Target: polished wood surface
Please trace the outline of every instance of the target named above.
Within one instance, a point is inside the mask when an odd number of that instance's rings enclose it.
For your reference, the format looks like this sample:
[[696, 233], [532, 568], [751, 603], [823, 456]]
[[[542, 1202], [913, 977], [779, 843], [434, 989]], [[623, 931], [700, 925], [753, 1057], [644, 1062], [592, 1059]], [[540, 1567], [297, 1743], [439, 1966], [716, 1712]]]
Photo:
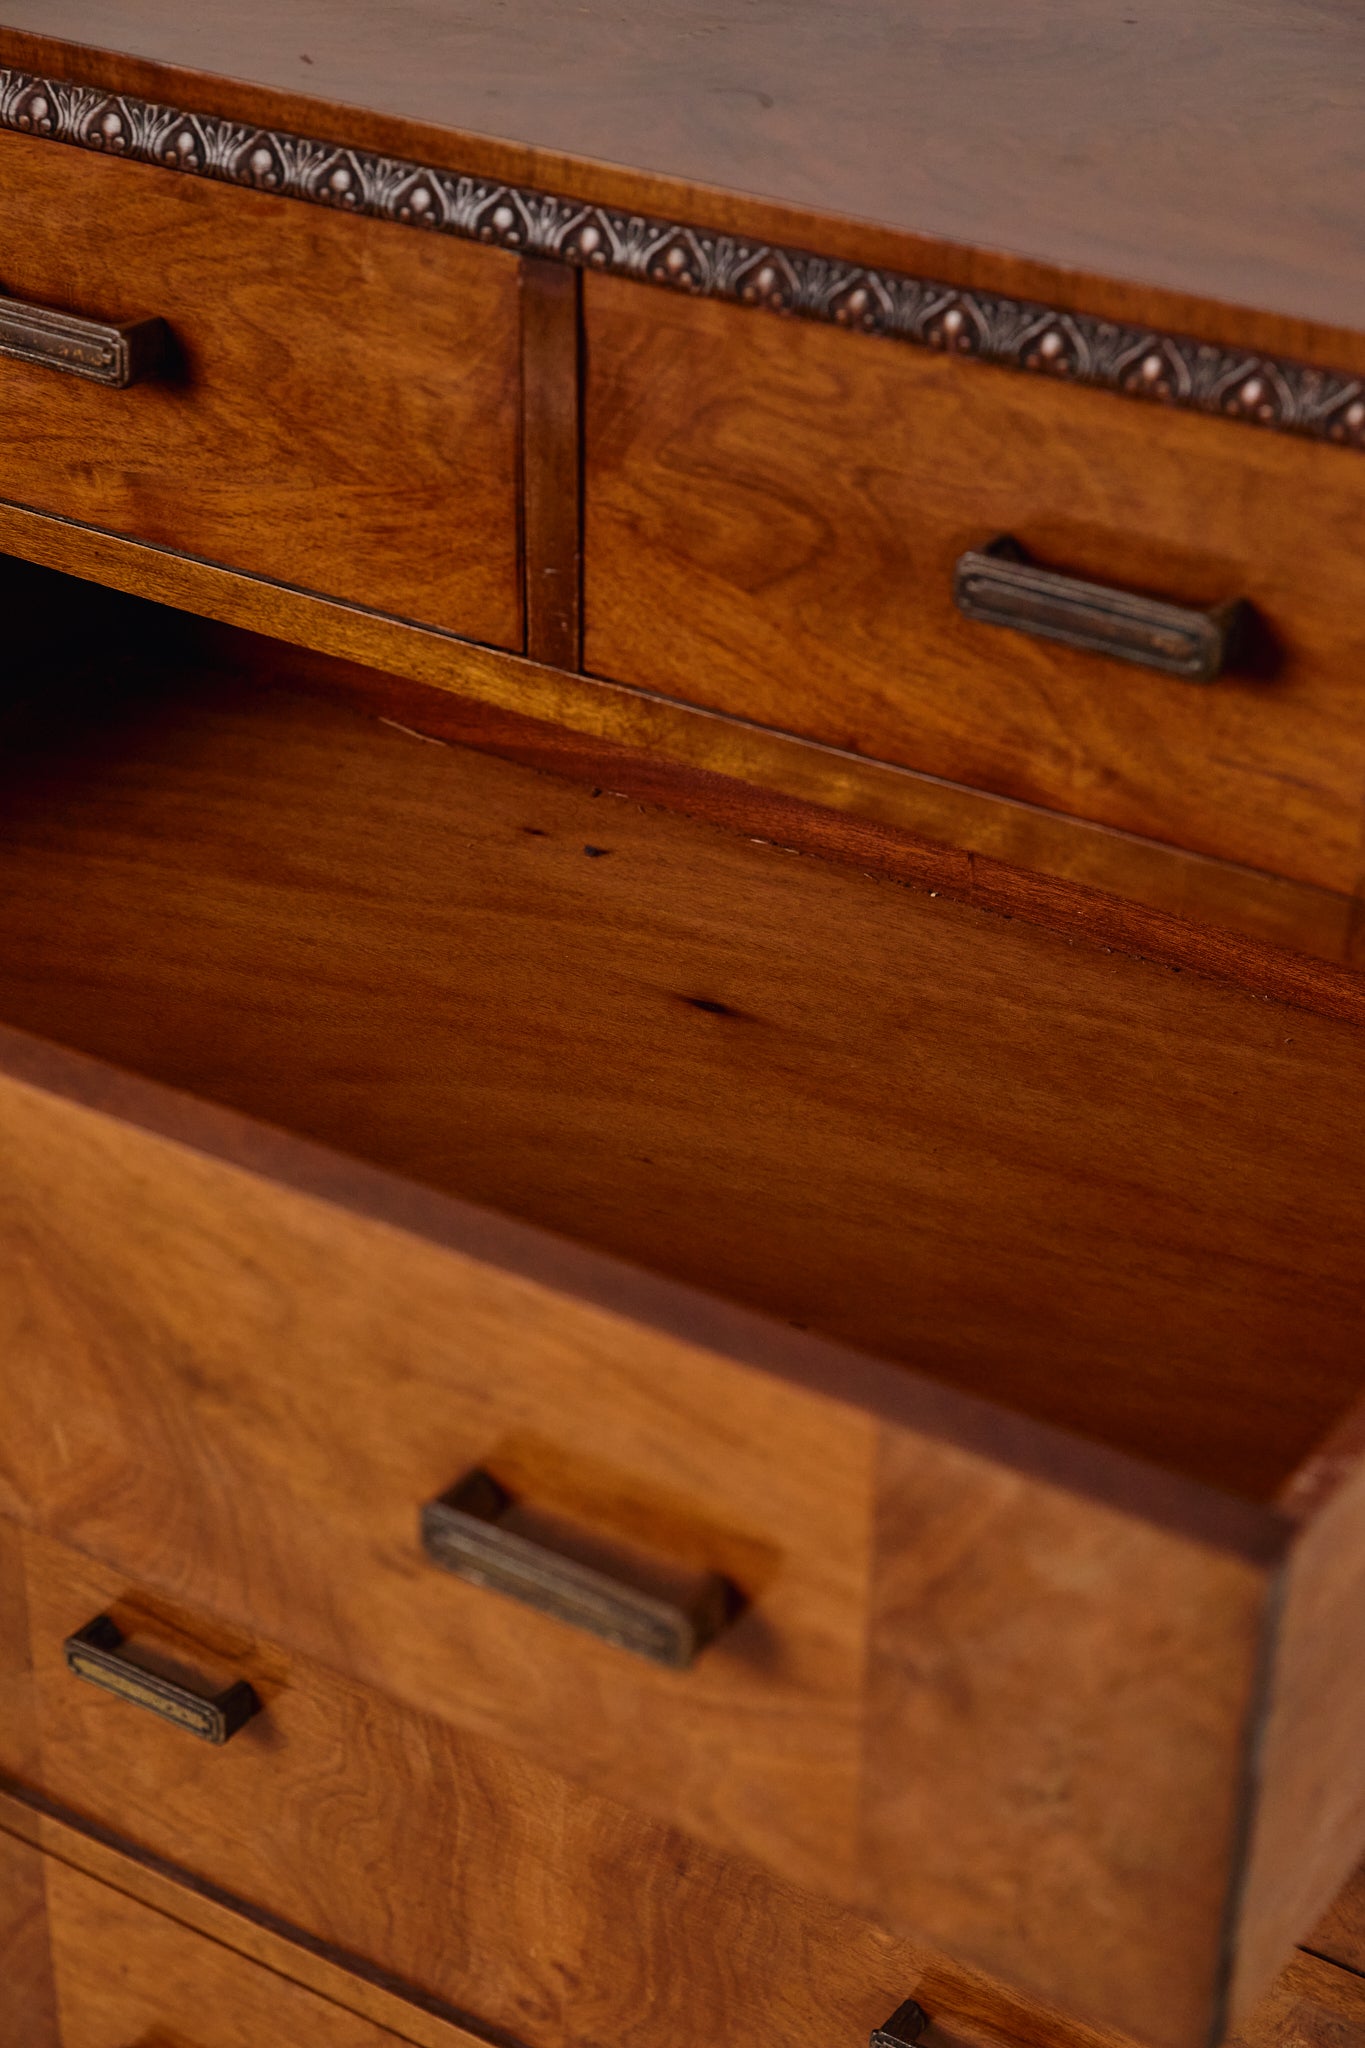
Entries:
[[195, 1882], [189, 1874], [137, 1853], [132, 1845], [96, 1828], [88, 1828], [0, 1770], [0, 1859], [22, 1849], [34, 1862], [12, 1867], [33, 1869], [40, 1878], [58, 1864], [179, 1930], [196, 1947], [211, 1946], [251, 1965], [253, 1978], [266, 1974], [317, 1995], [316, 2001], [355, 2014], [387, 2041], [392, 2035], [419, 2048], [487, 2048], [486, 2037], [469, 2032], [438, 2000], [418, 1997], [351, 1957], [339, 1959], [326, 1946], [253, 1910], [247, 1903]]
[[[1241, 1973], [1232, 2018], [1244, 2015], [1280, 1966], [1295, 1931], [1250, 1925], [1237, 1895], [1247, 1745], [1256, 1720], [1259, 1649], [1267, 1631], [1267, 1576], [1246, 1558], [1217, 1555], [1093, 1502], [1026, 1485], [972, 1453], [883, 1430], [879, 1443], [861, 1800], [870, 1897], [894, 1897], [909, 1926], [940, 1919], [951, 1899], [954, 1944], [1027, 1988], [1046, 1989], [1065, 2008], [1162, 2043], [1217, 2038], [1227, 2023], [1222, 1976], [1230, 1955]], [[1103, 1843], [1088, 1821], [1103, 1811]]]
[[10, 1768], [35, 1773], [38, 1767], [38, 1737], [28, 1665], [29, 1634], [21, 1533], [16, 1524], [0, 1519], [0, 1725], [4, 1730], [5, 1751]]
[[[0, 1831], [0, 2019], [8, 2037], [24, 2048], [68, 2048], [58, 2032], [58, 2014], [48, 1926], [44, 1865], [36, 1851], [6, 1833]], [[13, 1669], [9, 1643], [0, 1645], [0, 1668]]]
[[[425, 1716], [401, 1712], [318, 1667], [141, 1592], [75, 1553], [30, 1539], [35, 1663], [44, 1730], [43, 1786], [88, 1822], [112, 1828], [192, 1876], [201, 1874], [313, 1935], [472, 2011], [476, 2030], [498, 2038], [584, 2045], [615, 2037], [635, 2048], [730, 2048], [768, 2035], [859, 2044], [907, 1994], [930, 2002], [945, 2044], [998, 2035], [1028, 2043], [1047, 2040], [1062, 2023], [953, 1962], [597, 1800], [591, 1800], [494, 1744], [458, 1737]], [[52, 1634], [92, 1601], [123, 1612], [147, 1644], [189, 1659], [229, 1657], [267, 1696], [267, 1715], [218, 1753], [69, 1679]], [[262, 1802], [298, 1815], [298, 1827], [272, 1837], [255, 1825]], [[207, 1922], [222, 1940], [230, 1935], [221, 1907]], [[1076, 2048], [1099, 2048], [1095, 2036], [1077, 2027]], [[163, 1880], [158, 1896], [163, 1913], [177, 1908]], [[74, 1854], [69, 1829], [47, 1839]]]
[[[1365, 723], [1357, 683], [1365, 648], [1365, 586], [1356, 541], [1362, 485], [1351, 456], [1184, 415], [1149, 412], [1109, 396], [988, 369], [965, 379], [958, 363], [833, 331], [749, 318], [742, 309], [661, 297], [642, 320], [638, 290], [613, 279], [586, 278], [586, 663], [589, 671], [827, 743], [1351, 896], [1365, 871], [1360, 790], [1365, 779]], [[963, 618], [954, 604], [954, 563], [1007, 533], [1050, 569], [1199, 608], [1245, 598], [1258, 616], [1245, 653], [1212, 683], [1194, 683]]]
[[1350, 1028], [820, 864], [398, 732], [321, 701], [171, 669], [158, 685], [106, 688], [83, 712], [58, 701], [6, 750], [0, 941], [7, 1020], [769, 1312], [1253, 1497], [1272, 1494], [1357, 1392], [1355, 1208], [1365, 1137], [1349, 1113], [1365, 1055]]
[[694, 0], [560, 11], [529, 0], [451, 8], [436, 0], [384, 6], [252, 0], [193, 28], [169, 0], [124, 0], [113, 23], [98, 0], [13, 0], [8, 25], [242, 84], [254, 95], [310, 95], [342, 130], [352, 110], [534, 147], [542, 163], [596, 161], [676, 183], [774, 199], [813, 222], [831, 215], [1145, 285], [1347, 328], [1365, 327], [1365, 267], [1351, 223], [1361, 210], [1359, 24], [1350, 6], [1274, 0], [1252, 12], [1218, 0], [1193, 18], [1178, 0], [1151, 0], [1131, 10], [1033, 0], [1023, 9], [987, 0], [950, 11], [886, 0], [834, 11], [813, 1], [723, 14]]
[[1365, 1868], [1356, 1872], [1349, 1883], [1343, 1888], [1318, 1924], [1305, 1939], [1304, 1945], [1309, 1951], [1365, 1977]]
[[[4, 289], [103, 320], [166, 313], [176, 354], [159, 381], [110, 392], [11, 362], [0, 382], [0, 546], [204, 616], [190, 619], [0, 562], [8, 662], [0, 750], [0, 2019], [43, 2048], [252, 2045], [265, 2034], [369, 2048], [746, 2048], [769, 2037], [857, 2043], [908, 1994], [931, 2010], [927, 2048], [1191, 2048], [1365, 2044], [1351, 1905], [1329, 1904], [1365, 1843], [1356, 1622], [1365, 1590], [1365, 1416], [1359, 1351], [1363, 909], [1355, 454], [529, 260], [508, 208], [482, 248], [389, 225], [322, 207], [120, 163], [95, 150], [0, 136]], [[1285, 356], [1365, 368], [1365, 272], [1348, 240], [1353, 27], [1306, 0], [1269, 0], [1253, 24], [1070, 12], [753, 17], [441, 8], [245, 11], [189, 49], [159, 0], [130, 0], [109, 52], [85, 0], [54, 0], [55, 17], [0, 29], [0, 61], [609, 204], [617, 268], [657, 214], [731, 232], [721, 266], [772, 238], [844, 257], [1194, 336]], [[591, 1556], [622, 1546], [739, 1589], [729, 1626], [688, 1671], [667, 1670], [430, 1566], [417, 1510], [474, 1466]], [[964, 622], [949, 602], [953, 561], [1008, 529], [1047, 567], [1195, 606], [1249, 597], [1256, 631], [1204, 690]], [[108, 1612], [131, 1662], [210, 1691], [248, 1679], [265, 1708], [218, 1751], [72, 1677], [63, 1642]]]
[[[0, 566], [15, 617], [89, 607], [96, 584], [59, 599], [16, 572], [15, 563], [35, 564], [143, 598], [142, 612], [116, 619], [119, 630], [158, 644], [165, 630], [151, 606], [176, 607], [260, 636], [249, 661], [289, 673], [318, 673], [295, 659], [300, 648], [350, 666], [327, 671], [326, 693], [387, 706], [400, 724], [526, 759], [584, 781], [691, 812], [754, 836], [895, 877], [1092, 942], [1228, 979], [1264, 995], [1352, 1020], [1365, 1016], [1365, 905], [1360, 901], [829, 748], [620, 685], [580, 676], [53, 518], [0, 503], [0, 543], [15, 560]], [[221, 648], [210, 658], [237, 660]]]
[[[365, 2008], [390, 2024], [358, 2034], [362, 2043], [399, 2038], [423, 2048], [473, 2048], [479, 2038], [437, 2016], [435, 2011], [327, 1961], [312, 1944], [275, 1933], [235, 1902], [220, 1901], [131, 1852], [0, 1786], [0, 1953], [6, 1968], [6, 2019], [22, 2031], [23, 2048], [58, 2048], [49, 1943], [74, 1976], [89, 1979], [87, 1958], [71, 1952], [70, 1934], [77, 1929], [107, 1974], [119, 1973], [124, 1955], [142, 1965], [153, 1960], [170, 1985], [210, 1986], [215, 1999], [235, 1996], [259, 2016], [263, 1993], [296, 2024], [305, 2018], [321, 2030], [306, 2037], [331, 2043], [341, 2014]], [[985, 1979], [901, 1948], [903, 1976], [930, 2014], [932, 2048], [1116, 2048], [1122, 2039], [1021, 2001]], [[1299, 1952], [1231, 2040], [1232, 2048], [1354, 2048], [1365, 2036], [1365, 1990], [1357, 1972]], [[771, 1899], [769, 1927], [787, 1928], [818, 1954], [819, 1966], [889, 1982], [890, 1941], [837, 1914], [821, 1929], [814, 1903], [791, 1893]], [[829, 2008], [833, 2039], [860, 2048], [858, 2008]], [[37, 1900], [32, 1943], [17, 1950], [13, 1938], [24, 1900]], [[44, 1921], [49, 1896], [63, 1918], [53, 1940]], [[133, 1995], [144, 2008], [156, 1995], [145, 1973]], [[130, 1990], [122, 1985], [105, 2007], [127, 2005]], [[652, 2044], [655, 2037], [632, 2026], [628, 2038]], [[792, 2013], [798, 2029], [811, 2025], [811, 2013]], [[110, 2039], [106, 2048], [126, 2048], [127, 2034]], [[25, 1955], [41, 1958], [37, 1970], [25, 1970]]]
[[1361, 2048], [1365, 2040], [1365, 1983], [1360, 1976], [1308, 1955], [1299, 1955], [1287, 1966], [1268, 1995], [1232, 2038], [1231, 2048], [1330, 2048]]
[[1276, 1669], [1269, 1691], [1257, 1762], [1272, 1790], [1261, 1805], [1250, 1845], [1247, 1880], [1247, 1956], [1268, 1952], [1296, 1938], [1329, 1907], [1350, 1868], [1351, 1844], [1365, 1825], [1365, 1777], [1357, 1771], [1359, 1702], [1365, 1691], [1365, 1652], [1355, 1620], [1365, 1602], [1365, 1473], [1358, 1466], [1306, 1529], [1286, 1573]]
[[[1154, 2038], [1185, 2042], [1207, 2027], [1266, 1586], [1264, 1562], [1087, 1498], [1000, 1469], [1011, 1427], [1001, 1418], [997, 1458], [955, 1450], [899, 1427], [875, 1443], [868, 1416], [750, 1375], [708, 1352], [382, 1230], [28, 1091], [5, 1098], [3, 1122], [16, 1269], [42, 1278], [8, 1292], [10, 1428], [0, 1489], [11, 1513], [72, 1537], [139, 1579], [268, 1634], [478, 1740], [511, 1745], [593, 1790], [946, 1944], [1073, 2010], [1120, 2024], [1158, 1956], [1169, 1989]], [[416, 1507], [473, 1462], [490, 1464], [529, 1502], [726, 1571], [750, 1607], [686, 1674], [669, 1673], [434, 1571], [420, 1556]], [[55, 1446], [42, 1433], [54, 1390], [81, 1427]], [[1055, 1756], [1072, 1746], [1093, 1763], [1040, 1796]], [[1142, 1840], [1139, 1863], [1111, 1846]]]
[[[1356, 1022], [1365, 1020], [1365, 899], [1343, 897], [878, 764], [619, 687], [533, 670], [513, 657], [483, 653], [469, 695], [459, 688], [461, 661], [438, 686], [208, 622], [197, 641], [201, 657], [216, 666], [272, 675], [419, 732], [722, 825], [730, 830], [1053, 929], [1080, 943], [1103, 945], [1230, 982], [1278, 1001]], [[977, 837], [1034, 864], [1020, 867], [975, 848]], [[1121, 896], [1092, 885], [1100, 872]]]
[[63, 2048], [129, 2048], [129, 2044], [192, 2042], [195, 2048], [260, 2048], [267, 2042], [308, 2044], [308, 2048], [400, 2048], [400, 2038], [227, 1950], [53, 1859], [45, 1867], [51, 1948]]
[[175, 352], [172, 373], [114, 392], [41, 368], [8, 363], [0, 392], [0, 496], [247, 572], [514, 648], [522, 644], [518, 524], [519, 299], [515, 259], [355, 218], [0, 134], [0, 259], [6, 291], [65, 309], [120, 319], [159, 315], [171, 326]]
[[[1309, 1249], [1276, 1203], [1346, 1199], [1354, 1176], [1333, 1154], [1302, 1172], [1308, 1129], [1349, 1149], [1352, 1032], [1010, 926], [984, 946], [973, 914], [370, 725], [344, 709], [178, 671], [173, 696], [104, 686], [100, 716], [62, 702], [8, 742], [6, 1008], [144, 1069], [544, 1220], [679, 1274], [715, 1275], [731, 1236], [729, 1292], [836, 1332], [879, 1330], [887, 1351], [1019, 1408], [965, 1459], [897, 1426], [877, 1457], [855, 1370], [831, 1365], [835, 1409], [647, 1327], [511, 1283], [498, 1272], [306, 1201], [21, 1084], [3, 1092], [10, 1282], [5, 1496], [10, 1512], [83, 1540], [129, 1572], [443, 1715], [688, 1830], [955, 1946], [1072, 2008], [1120, 2024], [1158, 1955], [1172, 1986], [1159, 2039], [1195, 2039], [1212, 2011], [1279, 1523], [1193, 1536], [1199, 1489], [1178, 1487], [1180, 1522], [1100, 1455], [1077, 1500], [1018, 1473], [1031, 1416], [1060, 1421], [1262, 1498], [1356, 1398], [1351, 1218], [1320, 1209]], [[500, 1462], [517, 1491], [622, 1537], [647, 1526], [662, 1553], [722, 1570], [750, 1593], [751, 1613], [682, 1683], [438, 1576], [422, 1586], [415, 1510], [471, 1465]], [[1040, 1019], [1056, 1017], [1068, 1111], [1092, 1088], [1121, 1175], [1107, 1213], [1093, 1164], [1064, 1223], [1055, 1186], [996, 1181], [1007, 1098], [989, 1085], [1018, 1031], [1021, 1155], [1039, 1156]], [[932, 1193], [869, 1192], [866, 1109], [888, 1130], [887, 1075], [911, 1066], [916, 1150], [890, 1131], [897, 1167], [927, 1163], [928, 1062], [871, 1035], [884, 973], [902, 1017], [913, 918], [920, 1029], [950, 1090]], [[1342, 1752], [1341, 1826], [1323, 1811], [1283, 1911], [1247, 1895], [1244, 2001], [1357, 1854], [1349, 1683], [1324, 1724]], [[1072, 1267], [1066, 1319], [1043, 1325], [1049, 1264], [1037, 1235], [1015, 1238], [1015, 1297], [984, 1322], [979, 1256], [1036, 1211], [1093, 1270], [1089, 1328]], [[1135, 1198], [1127, 1090], [1142, 1043], [1162, 1075], [1142, 1104], [1179, 1118], [1181, 1188]], [[782, 1073], [820, 1100], [823, 1300], [804, 1194], [801, 1233], [780, 1225], [799, 1120]], [[1209, 1235], [1196, 1275], [1109, 1248], [1177, 1210], [1188, 1233], [1202, 1176]], [[1239, 1313], [1199, 1300], [1230, 1230], [1219, 1187], [1244, 1096], [1255, 1118], [1231, 1160], [1247, 1248], [1234, 1273]], [[563, 1125], [510, 1020], [558, 1017]], [[665, 1043], [686, 1095], [626, 1088], [621, 1046]], [[897, 1228], [873, 1282], [863, 1246], [874, 1213], [926, 1216], [923, 1277]], [[808, 1017], [729, 1072], [728, 1023]], [[313, 903], [372, 907], [329, 966]], [[929, 1291], [956, 1236], [973, 1324]], [[817, 1080], [822, 1045], [850, 1072], [841, 1005], [854, 1004], [859, 1088]], [[861, 1178], [840, 1185], [837, 1107], [856, 1117]], [[1282, 1374], [1290, 1324], [1300, 1361], [1318, 1316], [1319, 1377]], [[651, 1223], [639, 1164], [682, 1175]], [[87, 1445], [48, 1428], [54, 1372]], [[986, 1005], [992, 1033], [984, 1072], [961, 1025]], [[1283, 1152], [1268, 1144], [1266, 1061], [1286, 1124]], [[1003, 947], [1019, 947], [1028, 1001], [1009, 1001]], [[473, 1654], [450, 1687], [446, 1613]], [[1048, 1756], [1094, 1759], [1048, 1792]], [[1310, 1558], [1288, 1627], [1322, 1595]], [[1082, 1382], [1080, 1343], [1122, 1366]], [[1315, 1301], [1300, 1269], [1332, 1248]], [[399, 991], [397, 1011], [358, 1009], [373, 989]], [[953, 1225], [964, 1177], [979, 1210]], [[446, 1022], [422, 1051], [423, 1005]], [[898, 1658], [916, 1683], [876, 1687]], [[1082, 1170], [1053, 1154], [1058, 1188]]]
[[[82, 1174], [88, 1206], [63, 1252], [64, 1227], [37, 1186], [19, 1255], [39, 1285], [7, 1293], [3, 1319], [17, 1346], [4, 1391], [17, 1419], [0, 1484], [9, 1511], [71, 1536], [179, 1596], [214, 1607], [483, 1737], [514, 1743], [593, 1786], [814, 1885], [856, 1890], [858, 1754], [872, 1429], [869, 1418], [661, 1334], [235, 1174], [42, 1103], [14, 1101], [6, 1125], [17, 1157]], [[751, 1606], [685, 1675], [660, 1668], [442, 1573], [421, 1554], [418, 1510], [476, 1463], [489, 1466], [534, 1507], [677, 1562], [723, 1570]], [[148, 1266], [110, 1204], [141, 1200], [162, 1248]], [[91, 1335], [118, 1303], [140, 1332], [116, 1363]], [[80, 1411], [79, 1436], [51, 1442], [49, 1367]], [[55, 1314], [75, 1340], [68, 1372], [52, 1349]], [[102, 1506], [86, 1496], [91, 1460], [109, 1476]], [[48, 1391], [26, 1395], [23, 1381], [40, 1360]], [[294, 1327], [281, 1352], [280, 1314]]]

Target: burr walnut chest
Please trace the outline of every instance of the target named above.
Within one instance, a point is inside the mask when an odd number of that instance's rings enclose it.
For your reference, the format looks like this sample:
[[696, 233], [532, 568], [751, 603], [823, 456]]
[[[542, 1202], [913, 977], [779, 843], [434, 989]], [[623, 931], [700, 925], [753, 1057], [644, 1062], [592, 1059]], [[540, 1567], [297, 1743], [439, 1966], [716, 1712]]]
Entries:
[[1361, 24], [1345, 5], [858, 5], [731, 8], [253, 0], [195, 21], [162, 0], [10, 0], [0, 42], [0, 2048], [780, 2048], [1354, 2047], [1365, 2035], [1365, 1351], [1365, 568], [1365, 287]]

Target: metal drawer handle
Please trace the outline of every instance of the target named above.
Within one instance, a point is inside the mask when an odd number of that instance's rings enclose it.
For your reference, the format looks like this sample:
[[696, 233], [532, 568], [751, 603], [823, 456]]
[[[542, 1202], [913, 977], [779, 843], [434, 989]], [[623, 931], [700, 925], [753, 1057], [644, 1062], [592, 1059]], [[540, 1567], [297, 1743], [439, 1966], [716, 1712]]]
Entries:
[[112, 324], [86, 319], [0, 295], [0, 356], [61, 370], [111, 388], [124, 388], [153, 373], [164, 361], [169, 335], [165, 324], [159, 317], [131, 324]]
[[510, 1596], [546, 1614], [669, 1667], [685, 1670], [737, 1611], [740, 1599], [728, 1581], [713, 1572], [675, 1572], [646, 1559], [614, 1553], [609, 1564], [566, 1553], [540, 1533], [524, 1533], [516, 1527], [518, 1503], [494, 1477], [477, 1468], [421, 1512], [421, 1536], [426, 1555], [436, 1564], [468, 1582]]
[[1008, 627], [1085, 650], [1125, 660], [1189, 680], [1208, 681], [1218, 675], [1228, 659], [1249, 609], [1241, 600], [1208, 610], [1176, 605], [1046, 569], [1034, 564], [1012, 536], [1001, 536], [983, 550], [965, 552], [956, 564], [954, 594], [959, 611], [974, 621]]
[[126, 1638], [108, 1614], [98, 1616], [64, 1643], [67, 1667], [76, 1675], [121, 1698], [158, 1714], [164, 1719], [213, 1744], [222, 1745], [259, 1711], [261, 1703], [249, 1682], [238, 1680], [216, 1695], [203, 1695], [147, 1670], [118, 1653]]
[[883, 2025], [873, 2030], [870, 2036], [870, 2048], [910, 2048], [919, 2040], [929, 2023], [928, 2017], [923, 2008], [912, 1998], [902, 2003]]

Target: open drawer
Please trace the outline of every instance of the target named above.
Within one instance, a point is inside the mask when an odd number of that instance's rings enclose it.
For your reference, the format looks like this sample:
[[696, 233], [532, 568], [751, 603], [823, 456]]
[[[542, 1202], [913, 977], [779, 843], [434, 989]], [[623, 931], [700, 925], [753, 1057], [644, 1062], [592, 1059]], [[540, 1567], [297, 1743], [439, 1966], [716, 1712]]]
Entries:
[[969, 1959], [1075, 2012], [1181, 2048], [1248, 2009], [1364, 1846], [1365, 1473], [1359, 1469], [1365, 1046], [1352, 1028], [415, 737], [251, 668], [218, 668], [146, 613], [52, 659], [80, 590], [31, 583], [32, 691], [0, 749], [0, 1510], [194, 1605]]

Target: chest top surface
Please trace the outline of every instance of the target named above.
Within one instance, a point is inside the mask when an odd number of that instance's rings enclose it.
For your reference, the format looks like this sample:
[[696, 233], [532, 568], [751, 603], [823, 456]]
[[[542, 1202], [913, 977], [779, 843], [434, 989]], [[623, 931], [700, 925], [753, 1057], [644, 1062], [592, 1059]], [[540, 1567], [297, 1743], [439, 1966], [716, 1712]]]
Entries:
[[1048, 0], [583, 0], [254, 0], [190, 16], [177, 0], [9, 0], [4, 26], [252, 86], [506, 142], [890, 229], [1345, 330], [1365, 330], [1365, 154], [1359, 147], [1365, 98], [1365, 13], [1348, 0]]

